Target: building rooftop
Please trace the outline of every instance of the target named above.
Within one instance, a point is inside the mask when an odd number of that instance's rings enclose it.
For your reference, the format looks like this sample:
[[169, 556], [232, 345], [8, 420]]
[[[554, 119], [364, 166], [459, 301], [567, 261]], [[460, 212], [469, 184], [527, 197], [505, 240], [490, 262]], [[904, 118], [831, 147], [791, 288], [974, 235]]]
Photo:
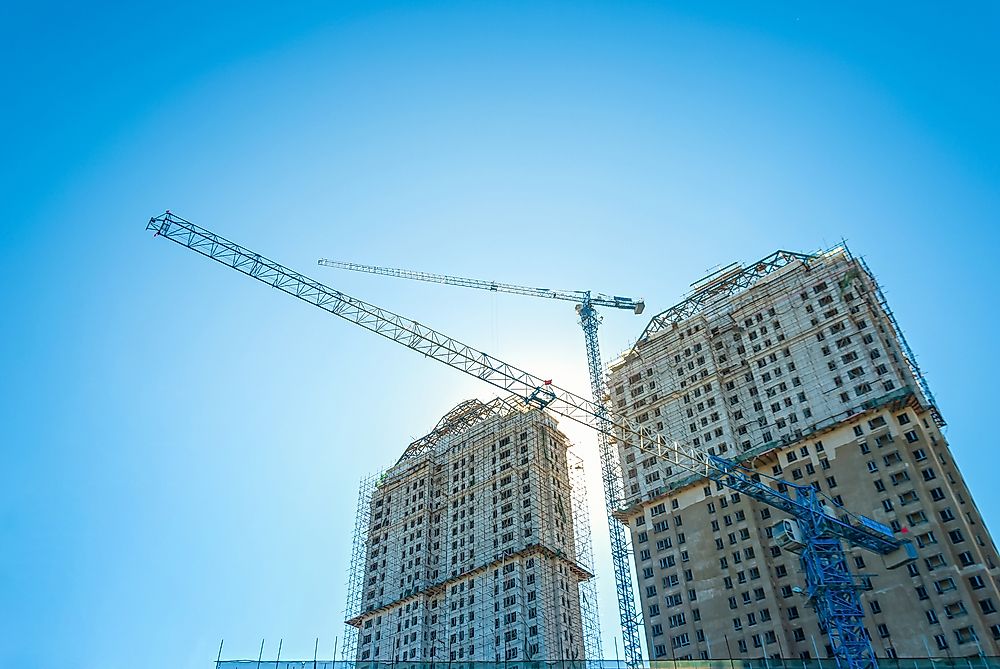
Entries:
[[397, 463], [432, 451], [434, 446], [449, 436], [463, 431], [477, 424], [497, 416], [506, 416], [524, 411], [524, 407], [518, 405], [514, 398], [497, 398], [486, 403], [478, 399], [465, 400], [445, 414], [428, 434], [414, 441], [407, 447]]
[[847, 254], [846, 246], [838, 246], [826, 252], [814, 254], [807, 254], [784, 250], [779, 250], [755, 262], [744, 265], [733, 263], [722, 268], [691, 284], [692, 290], [682, 301], [652, 317], [649, 323], [639, 338], [640, 342], [671, 325], [682, 321], [701, 312], [707, 305], [721, 298], [728, 297], [750, 288], [762, 278], [788, 265], [799, 262], [807, 264], [811, 261], [820, 257], [837, 253]]

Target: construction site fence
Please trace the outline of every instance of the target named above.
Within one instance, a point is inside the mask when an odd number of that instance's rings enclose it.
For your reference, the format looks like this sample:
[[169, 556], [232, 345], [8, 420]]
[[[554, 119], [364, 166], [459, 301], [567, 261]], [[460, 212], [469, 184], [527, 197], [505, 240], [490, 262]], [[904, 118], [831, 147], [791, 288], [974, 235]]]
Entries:
[[[311, 660], [305, 661], [228, 660], [216, 662], [216, 669], [630, 669], [623, 661], [605, 660], [571, 661], [447, 662], [364, 662]], [[645, 662], [637, 669], [838, 669], [834, 659], [792, 659], [760, 658], [758, 659], [670, 660]], [[1000, 657], [973, 656], [956, 658], [878, 658], [879, 669], [1000, 669]]]

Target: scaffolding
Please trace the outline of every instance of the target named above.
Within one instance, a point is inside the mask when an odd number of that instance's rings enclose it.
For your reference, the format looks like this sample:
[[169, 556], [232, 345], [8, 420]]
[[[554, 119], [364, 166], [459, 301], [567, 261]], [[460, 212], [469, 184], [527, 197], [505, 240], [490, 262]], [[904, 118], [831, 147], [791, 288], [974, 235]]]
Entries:
[[[351, 557], [346, 589], [347, 595], [344, 613], [344, 620], [349, 620], [361, 614], [362, 610], [361, 596], [365, 575], [365, 561], [368, 550], [368, 530], [371, 520], [371, 503], [376, 484], [384, 474], [384, 470], [362, 477], [359, 485]], [[358, 629], [345, 623], [344, 636], [340, 660], [352, 660], [357, 656]]]
[[[894, 313], [891, 309], [879, 283], [863, 258], [858, 256], [857, 260], [869, 279], [878, 303], [888, 320], [900, 345], [904, 357], [926, 400], [930, 405], [933, 418], [939, 427], [943, 427], [946, 423], [941, 413], [924, 375], [917, 362], [916, 357], [905, 338], [904, 334], [895, 317]], [[850, 255], [849, 250], [845, 246], [845, 251]]]
[[[661, 331], [675, 328], [681, 323], [695, 316], [704, 316], [710, 320], [723, 308], [729, 308], [729, 298], [745, 292], [788, 267], [810, 269], [815, 266], [821, 267], [843, 262], [847, 265], [840, 278], [841, 293], [856, 281], [862, 284], [862, 293], [869, 291], [872, 295], [866, 298], [871, 308], [878, 307], [890, 324], [906, 364], [939, 425], [945, 425], [934, 397], [912, 350], [909, 346], [879, 283], [863, 258], [852, 254], [846, 243], [843, 242], [827, 250], [809, 254], [780, 250], [744, 266], [734, 263], [722, 268], [691, 284], [692, 290], [682, 301], [654, 316], [638, 339], [637, 344], [644, 343]], [[752, 291], [752, 301], [773, 300], [773, 295], [763, 295], [758, 291]]]
[[[933, 397], [872, 272], [842, 244], [814, 255], [779, 251], [746, 266], [729, 265], [692, 284], [692, 291], [683, 301], [655, 316], [635, 344], [610, 366], [609, 393], [616, 411], [661, 434], [668, 434], [709, 455], [733, 459], [765, 475], [781, 476], [786, 465], [792, 480], [805, 480], [835, 508], [845, 505], [841, 494], [882, 494], [867, 479], [880, 463], [878, 458], [852, 469], [825, 435], [843, 425], [849, 438], [869, 437], [868, 420], [880, 406], [929, 412], [941, 426]], [[718, 638], [729, 632], [740, 655], [754, 653], [745, 644], [764, 634], [765, 653], [768, 643], [795, 647], [797, 653], [820, 653], [790, 631], [803, 622], [787, 623], [769, 613], [789, 606], [776, 581], [776, 559], [770, 537], [757, 523], [772, 517], [753, 504], [632, 447], [620, 445], [627, 504], [620, 517], [630, 523], [643, 584], [643, 613], [650, 617], [645, 629], [651, 658], [708, 658], [719, 651]], [[738, 586], [756, 577], [763, 581], [742, 593], [745, 600], [720, 609], [702, 599], [713, 586]], [[767, 625], [746, 616], [747, 633], [738, 618], [728, 627], [734, 604], [768, 610]], [[871, 513], [888, 524], [895, 518], [892, 493], [886, 503], [874, 499]], [[871, 445], [878, 449], [893, 440], [884, 426]], [[760, 604], [745, 602], [750, 589], [760, 589]], [[899, 518], [910, 525], [917, 516], [909, 506]], [[865, 579], [850, 577], [852, 589], [870, 588]], [[690, 524], [693, 518], [703, 519], [712, 528]], [[853, 620], [860, 621], [861, 611], [855, 607]], [[686, 584], [677, 582], [677, 574], [685, 574]]]
[[[574, 534], [576, 541], [576, 558], [583, 568], [595, 574], [594, 558], [585, 475], [582, 459], [571, 452], [567, 452], [572, 501]], [[596, 579], [588, 579], [579, 583], [579, 595], [585, 647], [585, 657], [589, 659], [604, 658], [601, 641]]]
[[693, 290], [680, 302], [653, 317], [639, 338], [642, 342], [660, 331], [671, 327], [705, 311], [725, 298], [746, 290], [771, 273], [798, 262], [807, 263], [817, 256], [781, 250], [745, 266], [734, 263], [726, 266], [691, 284]]
[[[867, 404], [903, 388], [918, 389], [917, 401], [939, 418], [935, 402], [872, 273], [842, 244], [826, 251], [808, 254], [779, 251], [746, 266], [730, 265], [692, 284], [693, 291], [678, 304], [654, 316], [636, 343], [610, 365], [612, 383], [609, 392], [616, 410], [665, 434], [684, 435], [683, 440], [714, 455], [739, 458], [787, 445], [865, 410]], [[642, 454], [626, 448], [620, 451], [626, 482], [626, 507], [660, 496], [687, 477], [663, 463], [649, 480], [629, 478]], [[829, 355], [844, 367], [843, 386], [835, 386]], [[723, 395], [753, 396], [760, 405], [732, 404]], [[883, 357], [869, 359], [872, 347], [878, 347]], [[801, 402], [802, 392], [809, 395], [808, 405]]]
[[341, 657], [362, 662], [580, 661], [601, 656], [592, 549], [582, 465], [550, 414], [526, 406], [517, 398], [499, 398], [489, 402], [467, 400], [446, 414], [429, 434], [411, 443], [396, 464], [377, 477], [366, 477], [360, 489], [346, 616], [353, 638]]

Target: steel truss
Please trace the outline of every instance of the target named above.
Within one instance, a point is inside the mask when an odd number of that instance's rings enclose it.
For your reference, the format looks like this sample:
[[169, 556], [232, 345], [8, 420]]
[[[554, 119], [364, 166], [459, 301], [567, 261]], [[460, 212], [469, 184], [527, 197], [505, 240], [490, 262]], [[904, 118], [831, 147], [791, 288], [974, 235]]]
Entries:
[[719, 298], [733, 295], [750, 287], [763, 277], [787, 265], [797, 262], [807, 263], [817, 256], [780, 250], [742, 268], [735, 268], [730, 271], [722, 270], [716, 275], [710, 276], [697, 287], [689, 296], [679, 303], [654, 316], [639, 338], [641, 342], [656, 333], [699, 313], [707, 303]]
[[864, 613], [858, 593], [864, 589], [857, 577], [851, 573], [841, 542], [837, 539], [814, 534], [806, 537], [806, 546], [801, 556], [801, 561], [808, 585], [807, 596], [828, 636], [838, 667], [850, 669], [877, 669], [874, 651], [863, 624]]
[[[813, 547], [804, 561], [808, 588], [837, 659], [845, 669], [861, 669], [875, 665], [872, 650], [859, 647], [857, 627], [851, 625], [857, 610], [852, 608], [843, 575], [849, 573], [844, 559], [836, 560], [830, 541], [842, 538], [885, 555], [902, 545], [885, 526], [863, 516], [858, 516], [833, 503], [824, 504], [813, 489], [766, 477], [776, 486], [765, 483], [761, 475], [734, 462], [673, 441], [603, 407], [423, 325], [337, 291], [168, 212], [150, 219], [146, 229], [317, 307], [515, 395], [530, 405], [543, 408], [597, 430], [610, 445], [614, 439], [621, 439], [631, 446], [698, 476], [708, 478], [789, 513], [803, 526]], [[596, 316], [585, 316], [583, 304], [581, 314], [590, 355], [600, 356], [596, 346]], [[795, 491], [795, 498], [783, 492], [789, 488]], [[832, 514], [827, 506], [835, 508], [841, 517]]]
[[[534, 297], [550, 298], [576, 302], [584, 334], [592, 396], [600, 420], [605, 420], [608, 412], [604, 402], [607, 395], [598, 340], [598, 330], [601, 320], [594, 306], [628, 309], [639, 315], [644, 310], [644, 301], [624, 297], [593, 294], [589, 291], [561, 291], [408, 270], [324, 259], [319, 259], [318, 265], [373, 274]], [[616, 450], [607, 433], [599, 431], [599, 449], [620, 620], [623, 632], [624, 654], [627, 665], [633, 667], [642, 664], [642, 651], [639, 630], [642, 611], [636, 607], [631, 572], [631, 552], [628, 533], [615, 516], [624, 500], [624, 488]], [[528, 399], [530, 406], [544, 407], [550, 395], [544, 387], [534, 391]]]
[[627, 665], [634, 668], [642, 663], [642, 652], [638, 621], [643, 611], [636, 611], [631, 571], [631, 552], [628, 535], [625, 528], [613, 514], [619, 511], [624, 501], [624, 483], [612, 437], [614, 427], [608, 417], [608, 410], [604, 402], [607, 392], [602, 366], [598, 338], [598, 330], [601, 320], [589, 299], [577, 307], [585, 341], [592, 396], [595, 400], [598, 420], [605, 428], [598, 430], [599, 450], [611, 549], [620, 619], [622, 627], [624, 652]]
[[497, 398], [485, 404], [476, 398], [464, 401], [455, 407], [439, 420], [434, 429], [428, 434], [412, 442], [407, 448], [397, 462], [417, 457], [425, 453], [433, 451], [436, 444], [449, 435], [463, 430], [496, 416], [506, 416], [518, 411], [524, 411], [523, 405], [515, 406], [503, 398]]
[[382, 267], [325, 259], [319, 259], [318, 264], [324, 266], [399, 278], [409, 279], [520, 295], [555, 299], [582, 303], [586, 300], [598, 306], [632, 310], [638, 314], [643, 311], [644, 303], [630, 298], [600, 294], [593, 295], [588, 291], [573, 291], [531, 287], [438, 274], [395, 268]]

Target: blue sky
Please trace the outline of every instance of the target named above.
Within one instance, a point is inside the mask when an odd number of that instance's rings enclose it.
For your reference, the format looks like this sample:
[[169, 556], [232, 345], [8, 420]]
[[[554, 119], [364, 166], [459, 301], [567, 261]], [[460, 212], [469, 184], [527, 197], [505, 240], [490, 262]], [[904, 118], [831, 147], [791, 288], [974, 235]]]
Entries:
[[[846, 239], [880, 278], [944, 412], [957, 459], [991, 528], [1000, 520], [991, 456], [996, 315], [994, 276], [1000, 206], [997, 5], [751, 3], [288, 3], [53, 4], [8, 2], [0, 11], [2, 159], [0, 257], [5, 268], [0, 412], [5, 483], [0, 489], [0, 661], [11, 667], [206, 667], [225, 637], [227, 656], [254, 656], [263, 636], [270, 656], [283, 636], [285, 657], [310, 657], [315, 637], [329, 657], [340, 625], [358, 478], [387, 464], [462, 398], [492, 395], [476, 382], [147, 235], [143, 223], [166, 208], [346, 291], [415, 318], [580, 392], [587, 391], [582, 340], [570, 305], [394, 282], [314, 267], [319, 256], [540, 285], [645, 297], [650, 314], [669, 306], [712, 266], [760, 257], [778, 248], [808, 251]], [[604, 529], [595, 524], [605, 648], [613, 648], [615, 611]], [[602, 333], [605, 358], [623, 350], [647, 321], [626, 313], [607, 313]], [[594, 472], [594, 435], [567, 429]], [[599, 489], [594, 484], [592, 517], [600, 517]]]

